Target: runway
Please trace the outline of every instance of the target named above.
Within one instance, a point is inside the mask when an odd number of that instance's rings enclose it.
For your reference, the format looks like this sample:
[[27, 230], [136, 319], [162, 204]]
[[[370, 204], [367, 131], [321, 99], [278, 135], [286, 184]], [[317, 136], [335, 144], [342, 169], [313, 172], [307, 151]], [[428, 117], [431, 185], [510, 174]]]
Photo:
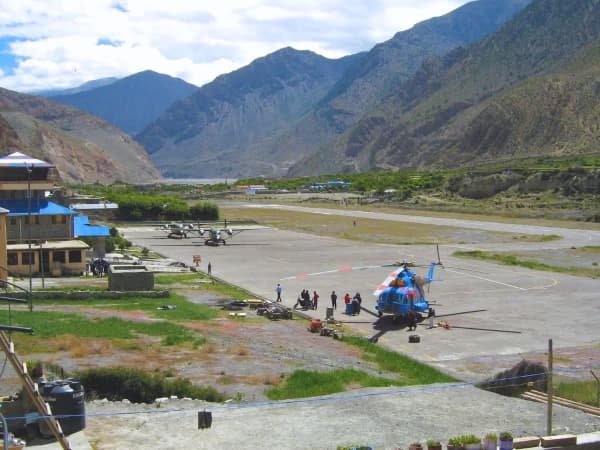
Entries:
[[[438, 270], [427, 297], [439, 316], [449, 324], [449, 329], [441, 327], [427, 328], [428, 321], [422, 322], [417, 331], [421, 338], [420, 344], [409, 344], [407, 328], [386, 318], [379, 320], [366, 313], [356, 316], [343, 315], [343, 294], [361, 292], [364, 307], [373, 310], [376, 299], [371, 293], [393, 268], [336, 271], [318, 276], [289, 278], [298, 275], [354, 266], [376, 266], [407, 257], [426, 264], [437, 259], [435, 247], [415, 245], [407, 246], [372, 244], [261, 227], [240, 233], [224, 246], [215, 247], [205, 246], [201, 238], [167, 239], [164, 234], [149, 228], [138, 227], [121, 229], [125, 237], [138, 245], [148, 247], [162, 255], [193, 266], [194, 255], [201, 255], [200, 269], [205, 271], [209, 261], [214, 275], [264, 297], [275, 299], [275, 287], [278, 282], [282, 283], [284, 304], [292, 307], [301, 289], [316, 290], [320, 296], [319, 309], [308, 313], [317, 318], [324, 318], [326, 306], [330, 306], [329, 295], [333, 289], [338, 295], [338, 308], [335, 312], [336, 319], [349, 322], [356, 332], [367, 337], [376, 336], [380, 344], [405, 353], [465, 380], [479, 380], [517, 363], [523, 357], [533, 354], [543, 355], [550, 337], [556, 349], [593, 345], [599, 342], [597, 319], [600, 315], [600, 304], [598, 300], [599, 280], [450, 257], [457, 247], [440, 245], [440, 256], [445, 268]], [[559, 245], [567, 246], [589, 239], [597, 245], [598, 231], [542, 228], [548, 232], [564, 235]], [[483, 222], [489, 226], [506, 229], [506, 225]], [[556, 241], [534, 245], [556, 246]], [[421, 268], [416, 272], [423, 275], [428, 268]]]

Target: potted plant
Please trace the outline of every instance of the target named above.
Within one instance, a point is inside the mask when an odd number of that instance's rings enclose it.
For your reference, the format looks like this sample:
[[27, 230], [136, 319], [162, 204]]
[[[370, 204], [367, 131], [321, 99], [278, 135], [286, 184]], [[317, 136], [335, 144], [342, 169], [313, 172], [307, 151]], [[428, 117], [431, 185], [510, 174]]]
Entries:
[[477, 436], [470, 434], [472, 435], [465, 435], [461, 437], [461, 443], [463, 447], [467, 450], [481, 450], [481, 439]]
[[430, 439], [426, 441], [427, 447], [428, 450], [442, 450], [442, 446], [440, 442], [440, 441]]
[[483, 442], [483, 450], [497, 450], [498, 441], [498, 437], [497, 434], [493, 433], [489, 433], [485, 435]]
[[453, 437], [448, 440], [447, 447], [448, 450], [460, 450], [462, 449], [462, 445], [460, 437]]
[[513, 437], [512, 433], [508, 432], [504, 432], [500, 433], [499, 438], [500, 443], [499, 450], [513, 450]]
[[409, 445], [409, 450], [423, 450], [422, 444], [418, 442], [414, 442]]

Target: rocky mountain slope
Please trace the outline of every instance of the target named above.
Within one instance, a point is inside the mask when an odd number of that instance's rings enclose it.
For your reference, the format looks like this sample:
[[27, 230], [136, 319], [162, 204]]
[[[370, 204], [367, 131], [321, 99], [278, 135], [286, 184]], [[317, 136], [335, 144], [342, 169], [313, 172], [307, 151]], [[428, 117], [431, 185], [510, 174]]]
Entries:
[[433, 18], [418, 24], [409, 30], [397, 33], [392, 39], [377, 45], [365, 55], [358, 64], [347, 71], [315, 109], [296, 127], [288, 132], [277, 143], [278, 147], [294, 147], [299, 155], [309, 155], [315, 153], [319, 147], [328, 143], [354, 124], [404, 82], [413, 77], [422, 64], [428, 57], [445, 55], [453, 49], [473, 43], [494, 32], [503, 24], [528, 4], [530, 0], [482, 0], [469, 3], [444, 16]]
[[[243, 69], [221, 77], [203, 88], [193, 96], [176, 104], [155, 123], [137, 137], [145, 145], [158, 168], [167, 176], [187, 176], [191, 174], [209, 176], [281, 175], [286, 173], [287, 168], [318, 149], [354, 123], [403, 81], [411, 77], [428, 56], [445, 54], [452, 49], [478, 40], [492, 32], [526, 5], [531, 0], [479, 0], [465, 5], [450, 14], [423, 22], [362, 54], [336, 62], [309, 53], [286, 49], [260, 59]], [[223, 94], [226, 85], [228, 93]], [[327, 75], [320, 74], [326, 69]]]
[[67, 105], [71, 106], [99, 117], [124, 131], [132, 136], [138, 133], [155, 120], [174, 102], [189, 95], [199, 88], [180, 79], [150, 71], [144, 71], [105, 85], [72, 94], [52, 96], [52, 100]]
[[555, 155], [597, 151], [599, 119], [597, 110], [600, 32], [600, 0], [575, 0], [567, 3], [559, 0], [536, 0], [510, 22], [485, 40], [466, 49], [459, 49], [442, 58], [432, 58], [426, 61], [414, 77], [402, 85], [333, 145], [291, 169], [293, 174], [356, 171], [378, 168], [453, 166], [539, 154]]
[[116, 180], [125, 180], [132, 183], [150, 183], [162, 178], [141, 146], [120, 130], [98, 118], [44, 98], [22, 94], [0, 88], [0, 148], [3, 154], [19, 151], [55, 164], [60, 177], [63, 181], [83, 183], [110, 183]]
[[175, 104], [153, 124], [136, 137], [147, 149], [152, 159], [163, 175], [176, 177], [195, 176], [232, 176], [276, 173], [280, 164], [292, 155], [286, 152], [265, 155], [256, 150], [256, 144], [266, 139], [274, 139], [282, 130], [299, 121], [324, 96], [350, 64], [361, 55], [357, 55], [336, 60], [328, 59], [309, 51], [301, 51], [285, 48], [256, 60], [248, 66], [218, 78], [202, 87], [193, 94]]

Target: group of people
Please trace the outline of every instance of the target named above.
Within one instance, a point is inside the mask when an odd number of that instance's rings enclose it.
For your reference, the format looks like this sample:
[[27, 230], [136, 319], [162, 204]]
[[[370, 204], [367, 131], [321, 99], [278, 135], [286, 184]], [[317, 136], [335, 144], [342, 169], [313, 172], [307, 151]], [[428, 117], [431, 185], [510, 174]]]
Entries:
[[92, 273], [95, 277], [102, 277], [108, 274], [110, 264], [105, 260], [101, 258], [97, 258], [91, 262], [86, 264], [86, 274]]
[[[319, 295], [315, 289], [311, 297], [311, 295], [308, 289], [303, 289], [297, 299], [294, 309], [300, 308], [304, 310], [317, 310]], [[350, 315], [355, 316], [360, 314], [362, 301], [361, 294], [357, 291], [352, 298], [347, 291], [344, 296], [344, 303], [346, 307], [345, 313]], [[408, 317], [409, 332], [410, 331], [416, 330], [418, 319], [416, 312], [412, 309], [409, 310]], [[334, 289], [330, 294], [331, 306], [335, 311], [337, 308], [337, 299], [338, 297]], [[275, 290], [277, 295], [276, 302], [282, 302], [282, 286], [278, 283]]]
[[[320, 296], [315, 289], [311, 297], [309, 289], [303, 289], [297, 298], [297, 301], [293, 309], [301, 308], [305, 310], [317, 310]], [[360, 314], [362, 299], [360, 293], [357, 292], [351, 299], [349, 292], [344, 295], [344, 302], [346, 306], [346, 314], [356, 315]], [[335, 311], [337, 308], [337, 302], [338, 296], [334, 290], [330, 294], [331, 306]], [[277, 295], [276, 302], [282, 302], [282, 289], [281, 284], [278, 283], [275, 290]]]
[[317, 310], [318, 302], [320, 295], [315, 291], [317, 290], [313, 291], [312, 298], [310, 293], [308, 289], [303, 289], [298, 297], [295, 306], [294, 304], [294, 309], [297, 309], [299, 305], [302, 309], [306, 310], [310, 309]]
[[344, 297], [344, 302], [346, 306], [346, 314], [355, 316], [360, 314], [362, 299], [360, 293], [356, 292], [356, 294], [351, 298], [349, 293], [346, 293]]

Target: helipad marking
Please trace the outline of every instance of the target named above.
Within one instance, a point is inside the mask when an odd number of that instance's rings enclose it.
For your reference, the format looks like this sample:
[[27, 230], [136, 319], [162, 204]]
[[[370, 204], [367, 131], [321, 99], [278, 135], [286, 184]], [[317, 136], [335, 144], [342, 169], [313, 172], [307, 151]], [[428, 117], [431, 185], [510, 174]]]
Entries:
[[463, 272], [455, 271], [446, 268], [445, 270], [449, 272], [470, 277], [497, 284], [502, 285], [513, 288], [518, 290], [527, 291], [528, 289], [513, 285], [499, 281], [483, 277], [478, 276], [473, 274], [468, 274]]

